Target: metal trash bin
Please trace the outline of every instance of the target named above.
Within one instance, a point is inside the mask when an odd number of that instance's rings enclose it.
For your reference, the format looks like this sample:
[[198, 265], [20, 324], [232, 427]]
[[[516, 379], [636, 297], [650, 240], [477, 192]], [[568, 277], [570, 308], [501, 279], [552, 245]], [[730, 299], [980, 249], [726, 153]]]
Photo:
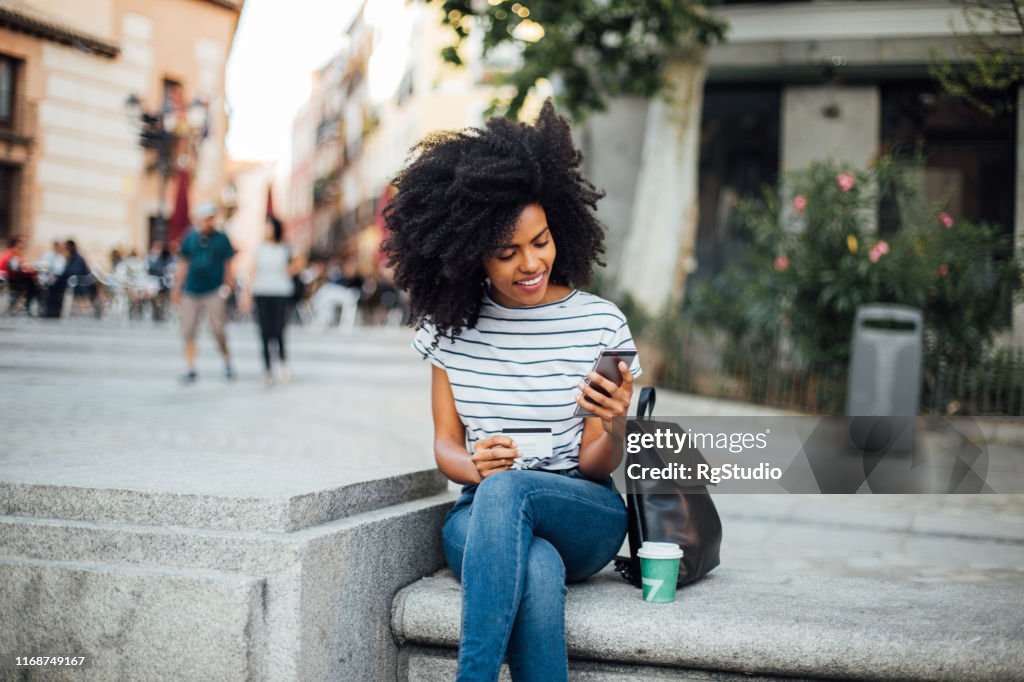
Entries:
[[852, 417], [888, 416], [905, 418], [891, 421], [900, 425], [898, 434], [886, 450], [894, 452], [912, 452], [919, 408], [922, 360], [923, 314], [916, 308], [893, 304], [874, 304], [859, 307], [855, 317], [847, 386], [846, 415]]

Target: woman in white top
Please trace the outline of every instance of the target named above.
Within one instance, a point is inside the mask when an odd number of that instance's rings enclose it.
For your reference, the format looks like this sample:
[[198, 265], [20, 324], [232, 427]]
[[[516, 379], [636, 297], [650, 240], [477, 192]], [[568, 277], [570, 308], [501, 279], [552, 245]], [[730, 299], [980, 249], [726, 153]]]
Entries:
[[[626, 510], [610, 476], [621, 458], [619, 417], [626, 416], [639, 363], [620, 363], [621, 386], [587, 372], [602, 349], [633, 347], [627, 320], [615, 305], [583, 290], [602, 251], [603, 229], [594, 212], [600, 193], [578, 173], [581, 156], [573, 145], [569, 127], [547, 101], [533, 127], [495, 117], [481, 129], [433, 134], [417, 146], [413, 161], [396, 178], [397, 193], [384, 212], [390, 232], [385, 247], [395, 268], [395, 284], [409, 292], [411, 320], [419, 329], [412, 346], [431, 362], [435, 458], [440, 470], [464, 491], [447, 515], [442, 531], [443, 550], [455, 576], [461, 580], [463, 600], [457, 678], [458, 682], [496, 682], [506, 653], [513, 681], [563, 682], [569, 678], [564, 623], [565, 583], [585, 580], [610, 562], [628, 530]], [[540, 434], [529, 459], [525, 431]], [[576, 406], [584, 406], [593, 417], [576, 416]]]
[[279, 361], [278, 365], [280, 380], [287, 383], [291, 377], [286, 365], [284, 330], [289, 306], [294, 290], [293, 276], [305, 267], [302, 257], [293, 257], [290, 246], [283, 242], [283, 226], [277, 218], [270, 216], [267, 221], [266, 240], [257, 247], [250, 279], [248, 301], [254, 301], [261, 335], [265, 370], [264, 380], [268, 385], [274, 382], [270, 345], [276, 343]]

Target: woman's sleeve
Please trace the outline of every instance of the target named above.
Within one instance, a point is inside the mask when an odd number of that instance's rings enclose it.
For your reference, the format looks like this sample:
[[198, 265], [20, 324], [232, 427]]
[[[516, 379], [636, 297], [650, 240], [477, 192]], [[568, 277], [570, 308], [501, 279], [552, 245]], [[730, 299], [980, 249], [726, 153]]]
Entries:
[[[627, 320], [622, 316], [617, 329], [614, 333], [606, 348], [611, 349], [618, 349], [622, 348], [629, 349], [636, 348]], [[631, 374], [635, 377], [639, 377], [642, 373], [640, 362], [639, 352], [634, 358], [630, 368]]]
[[432, 348], [435, 334], [435, 328], [431, 323], [425, 322], [419, 327], [413, 340], [411, 346], [432, 364], [442, 369], [447, 369], [442, 359], [439, 347]]

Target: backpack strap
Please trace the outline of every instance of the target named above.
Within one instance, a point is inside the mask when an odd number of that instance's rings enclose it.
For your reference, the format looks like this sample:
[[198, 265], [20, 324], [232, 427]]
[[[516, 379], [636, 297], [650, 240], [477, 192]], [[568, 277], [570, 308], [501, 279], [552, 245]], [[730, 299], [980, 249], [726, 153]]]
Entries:
[[638, 407], [637, 416], [638, 420], [650, 420], [652, 417], [656, 399], [656, 392], [654, 386], [646, 386], [641, 389], [640, 395], [638, 401]]

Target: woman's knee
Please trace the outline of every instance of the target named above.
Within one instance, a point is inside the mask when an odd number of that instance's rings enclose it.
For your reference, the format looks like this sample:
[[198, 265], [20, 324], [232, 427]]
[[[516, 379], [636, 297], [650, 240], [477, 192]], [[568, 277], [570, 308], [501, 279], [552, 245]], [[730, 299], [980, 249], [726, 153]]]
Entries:
[[506, 508], [517, 499], [522, 497], [534, 484], [537, 476], [550, 475], [536, 472], [526, 471], [510, 470], [488, 476], [477, 486], [474, 503], [478, 508], [481, 503], [485, 506], [493, 503]]
[[485, 497], [502, 493], [506, 493], [515, 487], [518, 472], [510, 470], [511, 471], [500, 472], [486, 477], [477, 485], [474, 503], [481, 499], [481, 493]]
[[565, 565], [557, 549], [548, 541], [539, 537], [534, 537], [531, 543], [529, 554], [527, 558], [526, 577], [524, 588], [524, 598], [561, 599], [566, 593], [566, 572]]

